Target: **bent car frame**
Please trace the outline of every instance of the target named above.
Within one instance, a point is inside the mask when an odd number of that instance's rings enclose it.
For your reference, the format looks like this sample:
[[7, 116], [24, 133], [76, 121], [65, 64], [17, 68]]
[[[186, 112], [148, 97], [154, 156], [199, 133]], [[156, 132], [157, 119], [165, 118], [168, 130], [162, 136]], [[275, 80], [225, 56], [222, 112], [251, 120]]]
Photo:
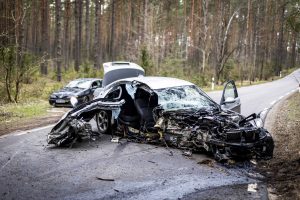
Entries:
[[[115, 136], [126, 138], [131, 141], [163, 145], [181, 149], [192, 152], [206, 151], [212, 153], [215, 159], [219, 161], [226, 160], [232, 158], [251, 158], [268, 159], [272, 158], [274, 146], [273, 138], [268, 131], [262, 127], [259, 127], [255, 124], [259, 117], [255, 114], [245, 117], [234, 111], [240, 111], [240, 100], [234, 82], [230, 80], [225, 86], [220, 105], [213, 101], [208, 95], [195, 85], [187, 81], [173, 78], [161, 77], [150, 77], [138, 76], [140, 77], [127, 78], [115, 81], [105, 86], [94, 100], [78, 106], [64, 115], [48, 135], [48, 143], [58, 145], [72, 145], [76, 140], [86, 137], [93, 137], [100, 133], [109, 133]], [[90, 120], [95, 118], [98, 128], [98, 132], [94, 133], [91, 128]]]

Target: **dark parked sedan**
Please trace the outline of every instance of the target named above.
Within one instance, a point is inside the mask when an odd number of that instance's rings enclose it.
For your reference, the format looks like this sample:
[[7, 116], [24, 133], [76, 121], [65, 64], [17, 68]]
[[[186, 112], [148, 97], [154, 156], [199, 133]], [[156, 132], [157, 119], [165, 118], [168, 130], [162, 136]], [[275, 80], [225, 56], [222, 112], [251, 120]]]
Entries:
[[71, 102], [71, 98], [79, 103], [84, 103], [89, 101], [93, 99], [93, 94], [94, 90], [101, 87], [102, 85], [102, 81], [101, 79], [89, 78], [80, 78], [82, 79], [77, 79], [72, 81], [62, 89], [51, 94], [49, 98], [49, 103], [54, 106], [72, 106]]

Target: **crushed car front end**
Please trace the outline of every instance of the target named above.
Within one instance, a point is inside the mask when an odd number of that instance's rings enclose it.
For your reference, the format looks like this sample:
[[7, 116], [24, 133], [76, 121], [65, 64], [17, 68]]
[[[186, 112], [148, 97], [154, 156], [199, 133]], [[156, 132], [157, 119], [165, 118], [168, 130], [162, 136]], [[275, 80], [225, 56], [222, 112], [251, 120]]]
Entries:
[[237, 158], [246, 159], [254, 157], [260, 159], [270, 159], [273, 155], [274, 143], [271, 135], [266, 129], [256, 126], [253, 120], [255, 120], [254, 116], [249, 119], [245, 120], [246, 118], [234, 112], [230, 111], [200, 112], [182, 111], [172, 111], [162, 112], [160, 119], [159, 118], [160, 123], [156, 125], [164, 134], [165, 139], [168, 144], [181, 149], [188, 150], [192, 152], [196, 152], [204, 150], [213, 154], [216, 160], [220, 161], [232, 158]]

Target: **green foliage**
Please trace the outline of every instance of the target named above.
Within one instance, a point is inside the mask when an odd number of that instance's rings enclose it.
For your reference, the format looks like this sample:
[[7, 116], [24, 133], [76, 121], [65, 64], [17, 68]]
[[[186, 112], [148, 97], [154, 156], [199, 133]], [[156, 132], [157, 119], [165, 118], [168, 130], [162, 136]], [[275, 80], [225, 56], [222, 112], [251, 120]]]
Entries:
[[223, 71], [223, 73], [222, 73], [220, 78], [221, 80], [221, 82], [225, 82], [232, 79], [235, 80], [237, 80], [237, 74], [234, 72], [236, 71], [235, 64], [233, 59], [229, 59], [225, 64]]
[[141, 49], [140, 60], [140, 64], [144, 69], [146, 74], [150, 73], [151, 71], [152, 66], [152, 62], [149, 54], [147, 50], [146, 46], [143, 46]]
[[287, 25], [294, 31], [298, 33], [300, 32], [300, 13], [299, 4], [299, 0], [290, 0], [288, 4], [287, 5], [287, 12], [288, 14], [286, 18]]
[[[80, 70], [77, 72], [73, 67], [69, 67], [66, 71], [62, 72], [62, 78], [63, 82], [67, 82], [78, 78], [102, 78], [103, 76], [103, 69], [95, 69], [93, 65], [93, 63], [85, 61], [80, 67]], [[56, 80], [56, 70], [50, 75], [51, 79]]]
[[3, 122], [18, 121], [22, 118], [30, 118], [40, 116], [46, 114], [47, 109], [51, 108], [47, 101], [35, 101], [33, 102], [24, 103], [14, 104], [16, 103], [5, 104], [5, 106], [0, 106], [0, 121]]
[[263, 75], [263, 79], [266, 80], [270, 77], [272, 77], [276, 75], [274, 64], [269, 62], [269, 63], [266, 64], [264, 68]]
[[186, 61], [184, 59], [170, 58], [166, 58], [161, 65], [156, 73], [153, 73], [153, 75], [164, 76], [169, 77], [173, 77], [182, 79], [187, 80], [201, 87], [208, 85], [209, 82], [211, 78], [211, 74], [212, 73], [208, 72], [205, 74], [201, 72], [199, 72], [199, 69], [194, 68], [188, 65], [186, 65]]
[[23, 52], [20, 56], [20, 61], [21, 62], [17, 63], [16, 58], [17, 57], [16, 52], [16, 48], [14, 46], [10, 46], [6, 47], [0, 47], [0, 66], [1, 72], [4, 76], [0, 80], [2, 84], [5, 88], [5, 93], [1, 93], [2, 101], [4, 102], [9, 101], [13, 101], [17, 102], [19, 99], [19, 94], [22, 88], [22, 84], [32, 82], [31, 78], [36, 72], [38, 68], [37, 66], [38, 62], [36, 57], [31, 54], [27, 52]]

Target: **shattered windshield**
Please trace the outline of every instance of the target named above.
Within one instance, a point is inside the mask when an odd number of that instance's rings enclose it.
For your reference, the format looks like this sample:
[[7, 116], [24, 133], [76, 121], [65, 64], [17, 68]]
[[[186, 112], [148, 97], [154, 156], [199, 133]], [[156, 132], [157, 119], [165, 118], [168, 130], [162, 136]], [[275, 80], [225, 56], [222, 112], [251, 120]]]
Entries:
[[90, 87], [91, 83], [91, 81], [89, 80], [74, 80], [76, 81], [72, 81], [65, 87], [73, 88], [77, 88], [88, 89]]
[[217, 105], [203, 94], [195, 85], [190, 85], [188, 86], [183, 86], [167, 88], [155, 90], [158, 95], [158, 103], [162, 106], [164, 110], [189, 109], [201, 110], [199, 109], [211, 110], [218, 109]]

